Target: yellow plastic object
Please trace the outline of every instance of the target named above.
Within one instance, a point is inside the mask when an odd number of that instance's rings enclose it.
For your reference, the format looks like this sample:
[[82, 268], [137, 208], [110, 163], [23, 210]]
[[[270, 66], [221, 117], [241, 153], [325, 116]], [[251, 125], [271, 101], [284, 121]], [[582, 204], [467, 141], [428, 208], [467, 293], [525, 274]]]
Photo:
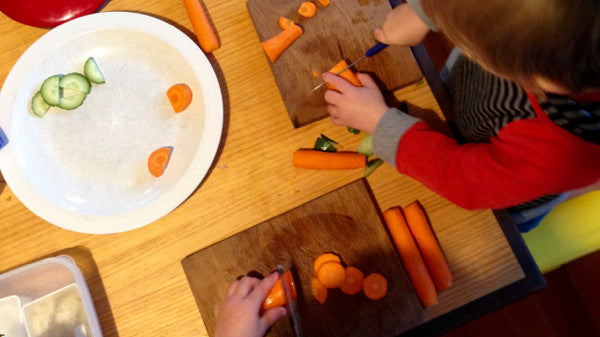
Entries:
[[556, 268], [563, 264], [600, 249], [600, 191], [594, 191], [558, 205], [542, 220], [538, 226], [527, 233], [522, 234], [523, 238], [540, 270], [544, 273]]

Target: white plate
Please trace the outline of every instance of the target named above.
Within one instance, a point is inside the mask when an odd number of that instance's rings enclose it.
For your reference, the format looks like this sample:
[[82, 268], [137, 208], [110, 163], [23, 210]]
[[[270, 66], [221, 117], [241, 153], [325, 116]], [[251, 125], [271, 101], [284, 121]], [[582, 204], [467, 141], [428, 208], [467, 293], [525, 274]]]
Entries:
[[[197, 45], [178, 29], [162, 21], [145, 15], [122, 12], [108, 12], [86, 16], [69, 22], [50, 31], [39, 39], [21, 56], [8, 76], [0, 93], [0, 124], [9, 139], [8, 145], [0, 151], [0, 168], [9, 186], [26, 207], [42, 218], [60, 227], [79, 232], [100, 234], [126, 231], [145, 225], [167, 214], [184, 201], [198, 186], [210, 167], [220, 142], [223, 120], [223, 108], [220, 87], [212, 66]], [[29, 107], [31, 98], [39, 89], [44, 79], [55, 74], [82, 72], [85, 59], [94, 57], [106, 79], [106, 84], [94, 85], [82, 106], [72, 111], [63, 111], [53, 107], [42, 119], [33, 116]], [[166, 95], [167, 88], [176, 83], [187, 83], [194, 95], [191, 105], [182, 113], [174, 114]], [[173, 147], [172, 155], [164, 174], [158, 178], [153, 177], [147, 170], [147, 157], [156, 149], [165, 146]]]

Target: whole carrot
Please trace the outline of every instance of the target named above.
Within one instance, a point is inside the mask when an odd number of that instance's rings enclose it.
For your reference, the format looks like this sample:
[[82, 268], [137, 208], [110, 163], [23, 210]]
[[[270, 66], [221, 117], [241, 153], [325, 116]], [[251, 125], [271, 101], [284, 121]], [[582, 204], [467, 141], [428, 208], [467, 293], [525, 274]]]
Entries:
[[441, 291], [449, 288], [452, 283], [452, 276], [441, 249], [432, 230], [422, 207], [417, 200], [404, 208], [404, 213], [406, 221], [423, 257], [425, 263], [434, 282], [437, 289]]
[[437, 304], [437, 294], [435, 286], [428, 271], [426, 266], [408, 227], [400, 209], [395, 207], [385, 211], [383, 214], [385, 221], [390, 232], [405, 269], [412, 283], [416, 293], [421, 303], [425, 308]]
[[292, 23], [277, 35], [269, 39], [262, 42], [263, 49], [264, 49], [269, 59], [272, 63], [297, 39], [302, 35], [303, 31], [301, 27], [293, 23]]
[[327, 152], [315, 150], [303, 149], [293, 152], [293, 163], [294, 167], [323, 170], [330, 170], [365, 168], [366, 165], [366, 156], [355, 152]]
[[205, 53], [209, 53], [219, 48], [219, 43], [214, 31], [212, 28], [204, 10], [202, 6], [199, 2], [199, 0], [183, 0], [188, 16], [191, 22], [201, 48]]

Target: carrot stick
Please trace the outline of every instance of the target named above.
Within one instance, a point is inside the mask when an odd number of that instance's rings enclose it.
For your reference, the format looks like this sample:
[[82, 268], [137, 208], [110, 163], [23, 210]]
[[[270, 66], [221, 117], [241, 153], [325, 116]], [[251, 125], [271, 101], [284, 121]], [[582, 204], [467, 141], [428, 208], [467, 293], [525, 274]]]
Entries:
[[390, 232], [405, 269], [412, 283], [418, 297], [424, 307], [432, 306], [437, 303], [437, 294], [435, 286], [421, 255], [402, 214], [400, 208], [395, 207], [385, 211], [383, 214], [385, 221]]
[[330, 0], [319, 0], [320, 4], [324, 7], [326, 7], [330, 4]]
[[326, 301], [328, 292], [326, 287], [316, 278], [312, 278], [311, 281], [311, 292], [313, 296], [318, 302], [322, 304]]
[[295, 24], [291, 24], [281, 32], [277, 35], [267, 40], [262, 42], [263, 49], [264, 49], [269, 59], [272, 63], [297, 39], [301, 36], [303, 32], [301, 27]]
[[355, 152], [326, 152], [315, 150], [301, 149], [293, 152], [293, 165], [296, 167], [301, 168], [325, 170], [348, 169], [364, 168], [366, 165], [366, 156]]
[[191, 89], [187, 85], [183, 83], [179, 83], [172, 86], [168, 89], [167, 94], [169, 100], [171, 105], [176, 113], [178, 113], [184, 110], [188, 107], [191, 102], [193, 96]]
[[172, 149], [171, 147], [162, 147], [152, 152], [148, 159], [148, 164], [147, 162], [148, 169], [153, 176], [158, 177], [162, 175], [167, 165], [171, 155]]
[[287, 18], [283, 16], [280, 16], [278, 20], [278, 24], [281, 28], [285, 30], [287, 27], [295, 23], [294, 22], [294, 21]]
[[387, 279], [382, 275], [378, 273], [373, 273], [365, 277], [363, 284], [363, 291], [365, 295], [368, 299], [377, 300], [382, 298], [386, 295], [387, 291], [388, 285]]
[[298, 11], [299, 14], [303, 16], [308, 18], [313, 17], [316, 13], [317, 8], [315, 4], [313, 2], [307, 1], [309, 2], [303, 2], [300, 7]]
[[439, 291], [447, 289], [452, 285], [452, 276], [445, 258], [433, 232], [422, 207], [417, 200], [404, 208], [404, 213], [406, 221], [423, 257], [425, 263], [433, 280], [436, 287]]
[[363, 288], [364, 275], [362, 271], [357, 268], [353, 266], [348, 266], [345, 268], [346, 274], [346, 279], [344, 283], [340, 288], [342, 292], [349, 295], [353, 295], [359, 293]]
[[317, 275], [319, 270], [323, 263], [328, 262], [336, 262], [340, 264], [341, 264], [341, 260], [339, 256], [332, 253], [324, 253], [317, 257], [313, 264], [313, 270], [315, 275]]
[[345, 268], [339, 263], [335, 262], [325, 262], [319, 269], [317, 274], [317, 278], [325, 287], [330, 288], [336, 288], [341, 286], [345, 282], [346, 276]]
[[290, 270], [287, 270], [276, 282], [270, 290], [262, 304], [261, 309], [263, 312], [276, 307], [285, 305], [287, 303], [287, 299], [283, 288], [282, 279], [287, 285], [290, 292], [290, 296], [292, 300], [296, 299], [297, 297], [296, 285], [292, 274]]
[[[360, 87], [362, 87], [362, 84], [356, 75], [352, 70], [348, 69], [338, 75], [339, 76], [345, 79], [351, 83], [355, 86]], [[348, 66], [347, 62], [344, 60], [342, 60], [332, 68], [328, 72], [336, 74], [340, 71]], [[329, 89], [338, 91], [338, 89], [334, 86], [328, 83], [326, 83], [326, 85]]]
[[219, 48], [219, 43], [215, 33], [209, 21], [203, 8], [199, 2], [199, 0], [183, 0], [188, 16], [191, 22], [201, 48], [205, 53], [209, 53]]

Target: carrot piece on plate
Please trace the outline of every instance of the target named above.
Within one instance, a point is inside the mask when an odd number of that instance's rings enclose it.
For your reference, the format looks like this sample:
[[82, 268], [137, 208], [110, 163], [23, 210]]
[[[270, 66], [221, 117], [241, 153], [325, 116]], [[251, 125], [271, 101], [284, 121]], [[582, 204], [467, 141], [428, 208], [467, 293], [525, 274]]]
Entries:
[[340, 264], [341, 264], [341, 260], [339, 256], [335, 254], [331, 253], [325, 253], [320, 255], [319, 255], [313, 264], [313, 270], [315, 275], [317, 275], [318, 271], [324, 262], [336, 262]]
[[359, 293], [363, 288], [364, 275], [361, 270], [353, 266], [348, 266], [345, 268], [346, 274], [346, 279], [344, 283], [340, 288], [342, 292], [349, 295], [353, 295]]
[[287, 27], [295, 23], [294, 22], [294, 21], [287, 18], [283, 16], [280, 16], [278, 20], [278, 24], [281, 28], [285, 30]]
[[262, 304], [261, 309], [263, 312], [276, 307], [285, 305], [287, 301], [285, 293], [282, 282], [286, 282], [288, 288], [290, 292], [290, 296], [292, 300], [296, 299], [297, 297], [296, 285], [292, 274], [290, 270], [284, 272], [283, 276], [279, 278], [270, 290]]
[[[337, 75], [345, 79], [355, 86], [358, 87], [362, 87], [362, 84], [354, 72], [350, 68]], [[344, 60], [342, 60], [332, 68], [328, 71], [331, 73], [336, 74], [340, 71], [348, 66], [347, 62]], [[325, 84], [330, 90], [339, 90], [334, 86], [328, 83]]]
[[317, 274], [317, 278], [325, 287], [330, 288], [336, 288], [341, 286], [345, 282], [346, 276], [346, 272], [344, 268], [339, 262], [324, 262], [319, 269]]
[[193, 95], [191, 89], [186, 84], [182, 83], [178, 83], [170, 87], [167, 92], [167, 96], [172, 107], [176, 114], [184, 110], [188, 107], [192, 100]]
[[297, 39], [302, 35], [303, 31], [301, 27], [295, 24], [291, 24], [277, 35], [269, 39], [262, 42], [263, 49], [264, 49], [269, 59], [272, 63]]
[[322, 304], [326, 301], [328, 292], [327, 288], [316, 278], [312, 278], [311, 281], [311, 292], [313, 296], [318, 302]]
[[366, 166], [367, 158], [365, 155], [354, 152], [326, 152], [317, 150], [301, 149], [293, 152], [293, 167], [322, 170], [333, 170], [350, 169], [363, 168]]
[[365, 278], [363, 284], [363, 289], [364, 293], [369, 299], [376, 300], [383, 298], [387, 294], [388, 284], [387, 279], [382, 275], [378, 273], [372, 273]]
[[303, 2], [300, 7], [298, 11], [299, 14], [303, 16], [308, 18], [313, 17], [316, 13], [317, 8], [315, 4], [313, 2], [307, 1], [309, 2]]
[[163, 174], [171, 155], [172, 149], [171, 147], [163, 147], [156, 150], [149, 156], [147, 165], [150, 173], [156, 177], [160, 177]]

